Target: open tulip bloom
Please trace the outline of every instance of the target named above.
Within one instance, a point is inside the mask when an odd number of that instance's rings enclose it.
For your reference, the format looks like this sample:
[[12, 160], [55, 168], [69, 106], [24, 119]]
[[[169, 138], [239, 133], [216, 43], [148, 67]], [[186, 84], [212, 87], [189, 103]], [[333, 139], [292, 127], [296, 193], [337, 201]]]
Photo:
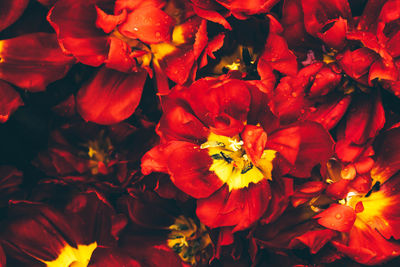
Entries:
[[0, 267], [115, 267], [264, 266], [400, 266], [400, 0], [17, 0], [1, 0], [0, 8]]

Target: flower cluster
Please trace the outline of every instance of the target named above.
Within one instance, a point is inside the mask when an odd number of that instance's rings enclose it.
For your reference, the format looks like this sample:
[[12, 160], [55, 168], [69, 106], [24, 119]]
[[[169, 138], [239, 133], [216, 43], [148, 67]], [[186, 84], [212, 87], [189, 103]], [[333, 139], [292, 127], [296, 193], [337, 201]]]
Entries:
[[31, 0], [1, 0], [0, 5], [0, 234], [0, 266], [92, 267], [285, 266], [399, 266], [400, 260], [400, 0]]

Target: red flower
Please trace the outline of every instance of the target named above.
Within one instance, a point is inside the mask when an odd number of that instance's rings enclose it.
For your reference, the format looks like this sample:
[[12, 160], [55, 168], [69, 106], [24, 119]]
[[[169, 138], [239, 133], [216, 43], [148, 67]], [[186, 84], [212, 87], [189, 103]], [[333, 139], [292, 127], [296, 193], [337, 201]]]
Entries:
[[[266, 210], [271, 197], [269, 180], [275, 175], [289, 172], [294, 176], [307, 177], [314, 166], [320, 162], [324, 162], [331, 155], [332, 141], [328, 133], [319, 124], [308, 122], [279, 127], [279, 123], [266, 106], [267, 96], [250, 83], [225, 77], [220, 79], [206, 78], [198, 81], [188, 88], [176, 90], [164, 99], [164, 114], [158, 126], [158, 132], [161, 137], [161, 144], [147, 153], [142, 160], [142, 172], [146, 174], [157, 171], [169, 173], [174, 184], [183, 191], [197, 199], [197, 214], [201, 221], [211, 228], [225, 226], [234, 226], [236, 231], [245, 229], [261, 217]], [[313, 157], [318, 154], [318, 158]]]
[[209, 230], [195, 218], [191, 218], [182, 214], [175, 201], [162, 199], [153, 192], [149, 191], [141, 191], [132, 189], [129, 196], [124, 196], [119, 199], [119, 203], [129, 216], [132, 223], [130, 229], [125, 234], [121, 241], [123, 250], [144, 264], [155, 267], [162, 266], [176, 266], [203, 265], [210, 261], [212, 254], [212, 245]]
[[138, 177], [137, 166], [141, 157], [152, 145], [156, 140], [156, 136], [154, 133], [154, 125], [146, 127], [137, 128], [130, 124], [126, 123], [122, 123], [111, 126], [105, 127], [93, 124], [88, 124], [80, 121], [73, 123], [68, 123], [53, 131], [48, 145], [48, 149], [39, 153], [38, 157], [34, 160], [34, 164], [48, 175], [64, 182], [87, 186], [89, 185], [108, 190], [127, 186], [133, 179]]
[[7, 256], [7, 261], [18, 266], [69, 266], [72, 264], [80, 264], [86, 267], [91, 258], [93, 251], [98, 247], [111, 247], [116, 245], [116, 237], [113, 235], [123, 228], [124, 224], [111, 207], [99, 194], [92, 192], [76, 195], [66, 207], [64, 214], [44, 204], [25, 201], [15, 202], [10, 202], [10, 216], [6, 228], [2, 235], [2, 243]]
[[[77, 96], [77, 104], [79, 112], [85, 120], [103, 124], [113, 124], [121, 121], [132, 115], [140, 100], [142, 89], [147, 76], [145, 70], [152, 76], [154, 72], [157, 83], [157, 89], [160, 94], [165, 94], [169, 92], [168, 79], [180, 84], [194, 80], [197, 69], [207, 64], [207, 56], [214, 57], [213, 52], [219, 49], [223, 43], [223, 34], [219, 34], [209, 41], [207, 34], [207, 22], [195, 14], [189, 2], [161, 1], [140, 1], [124, 2], [111, 0], [105, 1], [98, 0], [90, 1], [63, 0], [56, 2], [48, 15], [48, 20], [56, 31], [60, 45], [65, 53], [73, 55], [78, 61], [91, 66], [99, 66], [103, 64], [108, 68], [116, 70], [104, 69], [100, 70], [94, 78], [80, 90]], [[109, 80], [104, 87], [105, 79]], [[99, 88], [98, 83], [103, 83]], [[112, 14], [107, 13], [112, 10]]]
[[[360, 18], [354, 19], [351, 13], [350, 6], [347, 0], [334, 1], [302, 0], [301, 3], [297, 1], [286, 1], [283, 10], [283, 23], [285, 30], [284, 34], [291, 46], [304, 55], [309, 50], [322, 57], [326, 63], [336, 62], [344, 72], [359, 83], [371, 86], [374, 80], [380, 82], [384, 87], [397, 95], [399, 74], [398, 59], [400, 55], [397, 43], [400, 35], [398, 27], [393, 27], [400, 16], [397, 1], [368, 1]], [[320, 45], [312, 37], [321, 39]], [[363, 46], [358, 45], [354, 40], [360, 41]], [[306, 46], [303, 45], [306, 39]]]
[[[400, 239], [400, 215], [397, 207], [400, 201], [400, 196], [399, 192], [400, 184], [400, 176], [396, 175], [399, 168], [398, 163], [398, 156], [399, 146], [397, 140], [400, 132], [398, 128], [394, 128], [379, 136], [374, 145], [377, 147], [376, 162], [371, 171], [372, 183], [368, 173], [363, 176], [358, 176], [349, 180], [342, 189], [337, 186], [331, 190], [341, 190], [341, 199], [338, 204], [333, 204], [327, 209], [316, 216], [318, 223], [327, 228], [338, 231], [343, 233], [340, 238], [336, 238], [332, 240], [332, 244], [341, 252], [358, 262], [370, 265], [379, 264], [400, 255], [400, 243], [395, 241]], [[359, 178], [370, 182], [360, 187], [357, 186]], [[356, 170], [353, 171], [355, 176]]]

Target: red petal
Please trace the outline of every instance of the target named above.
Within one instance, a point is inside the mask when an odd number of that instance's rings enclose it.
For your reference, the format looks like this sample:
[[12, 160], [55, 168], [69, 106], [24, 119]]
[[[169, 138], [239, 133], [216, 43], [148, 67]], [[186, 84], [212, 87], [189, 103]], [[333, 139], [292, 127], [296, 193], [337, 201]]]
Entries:
[[231, 136], [235, 135], [241, 132], [244, 126], [244, 122], [246, 121], [251, 99], [250, 93], [246, 83], [240, 80], [229, 80], [221, 81], [211, 78], [204, 78], [193, 83], [187, 92], [188, 94], [188, 101], [195, 114], [204, 124], [209, 126], [214, 133], [222, 135]]
[[341, 199], [345, 198], [349, 191], [349, 185], [351, 182], [351, 180], [346, 179], [342, 179], [329, 185], [328, 186], [326, 190], [326, 194], [330, 197], [338, 200]]
[[162, 57], [158, 58], [158, 60], [162, 69], [168, 77], [173, 81], [179, 84], [184, 84], [188, 79], [190, 75], [190, 72], [194, 64], [195, 60], [194, 51], [189, 47], [185, 47], [181, 48], [177, 46], [173, 51], [173, 52], [166, 55]]
[[166, 102], [164, 113], [159, 123], [158, 129], [161, 137], [167, 139], [171, 139], [182, 140], [191, 142], [199, 144], [205, 142], [209, 134], [209, 130], [204, 126], [194, 114], [192, 114], [186, 106], [172, 101]]
[[87, 121], [91, 121], [100, 124], [112, 124], [117, 123], [129, 117], [135, 110], [139, 103], [146, 78], [146, 72], [142, 70], [133, 73], [127, 74], [103, 67], [99, 71], [92, 80], [81, 88], [77, 95], [77, 106], [79, 114]]
[[342, 232], [347, 232], [351, 230], [356, 219], [356, 215], [352, 207], [336, 204], [332, 204], [330, 207], [313, 218], [318, 219], [318, 223], [327, 228]]
[[398, 153], [400, 150], [400, 128], [395, 128], [390, 130], [379, 136], [377, 143], [377, 147], [376, 152], [377, 158], [376, 163], [371, 172], [371, 176], [374, 180], [378, 181], [382, 184], [392, 176], [400, 170], [400, 154]]
[[372, 32], [376, 30], [377, 23], [376, 23], [380, 12], [382, 7], [387, 1], [385, 0], [368, 0], [362, 14], [362, 15], [359, 20], [357, 27], [357, 29], [364, 31], [370, 31]]
[[64, 77], [75, 60], [71, 57], [65, 56], [60, 49], [54, 34], [42, 33], [36, 33], [19, 36], [15, 38], [0, 41], [0, 78], [5, 80], [19, 87], [32, 91], [43, 91], [48, 84]]
[[71, 54], [78, 59], [78, 61], [91, 66], [100, 66], [106, 58], [108, 53], [108, 43], [106, 34], [100, 29], [96, 27], [97, 12], [96, 11], [95, 5], [101, 3], [103, 0], [86, 1], [74, 0], [58, 0], [48, 14], [47, 18], [49, 22], [56, 31], [60, 45], [65, 53]]
[[4, 82], [0, 80], [0, 123], [2, 123], [6, 122], [11, 114], [21, 106], [24, 105], [24, 104], [18, 92], [15, 91], [11, 86]]
[[235, 226], [234, 231], [237, 231], [245, 229], [258, 220], [266, 210], [271, 197], [270, 194], [270, 187], [267, 181], [265, 179], [256, 184], [250, 183], [248, 187], [236, 190], [236, 188], [229, 192], [227, 185], [208, 198], [198, 200], [196, 213], [200, 220], [202, 222], [211, 228], [226, 226]]
[[127, 43], [119, 39], [110, 36], [110, 47], [108, 56], [105, 61], [106, 67], [114, 69], [123, 72], [131, 72], [137, 70], [136, 65], [136, 61], [131, 55], [131, 49]]
[[23, 179], [23, 173], [14, 167], [6, 165], [0, 165], [0, 195], [1, 193], [0, 200], [0, 206], [2, 207], [6, 206], [7, 203], [10, 199], [11, 194], [12, 194], [17, 191], [20, 184], [22, 183]]
[[169, 204], [172, 204], [158, 197], [155, 193], [151, 191], [144, 192], [139, 192], [133, 191], [131, 196], [124, 196], [119, 199], [119, 205], [124, 208], [125, 213], [129, 215], [130, 220], [137, 226], [154, 230], [160, 230], [170, 226], [175, 223], [175, 216], [179, 216]]
[[388, 52], [394, 58], [396, 58], [400, 56], [400, 44], [399, 46], [400, 38], [400, 31], [399, 31], [392, 37], [390, 39], [387, 43], [386, 46], [386, 48]]
[[251, 15], [255, 14], [264, 13], [268, 12], [278, 1], [279, 0], [252, 0], [244, 2], [240, 0], [215, 0], [226, 8], [236, 13], [243, 13], [247, 15]]
[[[346, 118], [346, 121], [342, 122], [338, 130], [338, 146], [336, 149], [337, 155], [342, 159], [346, 161], [352, 161], [347, 159], [353, 158], [362, 152], [364, 144], [371, 138], [375, 137], [385, 124], [385, 115], [380, 96], [376, 94], [372, 97], [365, 95], [360, 95], [353, 99], [352, 104], [350, 107], [350, 112]], [[349, 150], [353, 150], [354, 155], [350, 157]]]
[[285, 39], [279, 35], [270, 33], [268, 37], [267, 42], [265, 46], [264, 51], [259, 60], [259, 62], [265, 61], [264, 65], [265, 64], [269, 64], [273, 69], [278, 71], [287, 75], [295, 75], [298, 69], [297, 66], [297, 59], [291, 50], [289, 50]]
[[195, 43], [193, 44], [194, 58], [197, 59], [201, 56], [200, 55], [203, 51], [207, 45], [208, 41], [207, 30], [207, 24], [206, 20], [202, 20], [201, 24], [200, 25], [196, 34]]
[[113, 31], [114, 30], [116, 26], [120, 24], [126, 20], [127, 14], [126, 10], [124, 10], [118, 15], [110, 15], [106, 13], [97, 6], [96, 7], [97, 14], [96, 25], [97, 27], [102, 29], [105, 33], [109, 33]]
[[342, 118], [346, 112], [351, 101], [351, 96], [347, 95], [345, 96], [335, 97], [329, 96], [318, 108], [312, 107], [305, 111], [304, 115], [302, 116], [304, 120], [308, 120], [317, 122], [324, 126], [328, 130], [332, 129]]
[[81, 244], [89, 244], [96, 241], [99, 246], [107, 246], [114, 245], [117, 237], [112, 235], [114, 226], [113, 223], [119, 223], [119, 221], [115, 219], [116, 213], [110, 204], [105, 199], [102, 195], [94, 191], [79, 194], [73, 197], [65, 209], [65, 213], [68, 219], [68, 223], [78, 235], [75, 240]]
[[209, 41], [206, 48], [202, 58], [200, 60], [199, 67], [201, 68], [207, 65], [207, 56], [212, 57], [210, 58], [214, 59], [216, 58], [214, 54], [214, 52], [218, 51], [223, 45], [224, 44], [225, 34], [221, 33], [217, 35], [214, 38]]
[[194, 144], [186, 142], [179, 142], [179, 146], [177, 146], [175, 151], [171, 153], [170, 157], [168, 159], [168, 167], [172, 182], [180, 189], [195, 198], [204, 198], [209, 196], [219, 189], [224, 183], [215, 173], [209, 171], [212, 161], [206, 150], [201, 149]]
[[342, 76], [342, 75], [335, 72], [329, 67], [325, 65], [319, 70], [315, 76], [315, 78], [310, 89], [309, 96], [312, 97], [325, 95], [338, 86], [341, 80]]
[[319, 32], [321, 32], [323, 27], [327, 24], [329, 20], [333, 19], [337, 19], [341, 17], [345, 19], [351, 19], [351, 12], [349, 4], [347, 0], [302, 0], [302, 4], [304, 15], [304, 23], [308, 33], [315, 36]]
[[203, 9], [194, 5], [193, 4], [193, 8], [196, 13], [198, 16], [210, 21], [221, 24], [225, 29], [232, 30], [231, 26], [230, 25], [222, 15], [217, 12], [213, 10], [209, 10]]
[[303, 122], [305, 123], [300, 123], [278, 130], [270, 135], [266, 147], [277, 151], [287, 159], [290, 163], [294, 165], [291, 174], [300, 177], [308, 177], [312, 168], [319, 163], [324, 164], [333, 153], [333, 142], [331, 137], [327, 131], [319, 124], [311, 122]]
[[0, 2], [0, 31], [4, 30], [6, 28], [15, 22], [22, 14], [27, 6], [29, 2], [29, 0], [4, 0]]
[[279, 179], [275, 178], [270, 182], [271, 188], [271, 199], [268, 208], [260, 222], [264, 224], [268, 224], [276, 220], [286, 209], [290, 201], [290, 197], [292, 196], [293, 192], [293, 179], [289, 178], [281, 178]]
[[353, 51], [347, 50], [344, 53], [337, 56], [337, 60], [342, 69], [351, 77], [357, 80], [362, 76], [368, 73], [370, 67], [374, 61], [378, 59], [378, 55], [374, 52], [367, 48], [364, 47]]
[[372, 97], [364, 95], [362, 97], [361, 95], [353, 99], [352, 104], [350, 107], [351, 112], [346, 121], [345, 138], [348, 139], [357, 144], [363, 144], [369, 139], [375, 137], [382, 128], [385, 122], [385, 113], [383, 108], [381, 99], [380, 95], [375, 95]]
[[338, 250], [354, 260], [360, 263], [370, 265], [377, 265], [389, 260], [393, 258], [398, 256], [400, 252], [400, 246], [395, 242], [391, 242], [382, 237], [378, 232], [370, 228], [364, 224], [365, 228], [353, 227], [350, 233], [348, 244], [342, 244], [341, 242], [333, 241], [332, 243]]
[[168, 42], [171, 38], [172, 27], [174, 26], [175, 20], [166, 13], [152, 4], [143, 2], [139, 7], [128, 14], [126, 21], [119, 26], [119, 31], [128, 38], [132, 38], [139, 39], [144, 42], [150, 44], [163, 42]]
[[310, 252], [313, 254], [317, 253], [324, 245], [334, 237], [336, 236], [336, 232], [329, 229], [324, 229], [320, 230], [308, 231], [307, 232], [297, 237], [291, 241], [289, 246], [292, 247], [296, 245], [296, 244], [300, 242], [304, 244], [310, 248]]
[[143, 156], [141, 166], [141, 171], [145, 176], [153, 172], [159, 172], [168, 173], [168, 160], [176, 150], [182, 146], [182, 142], [176, 141], [172, 141], [165, 144], [161, 144], [154, 147]]
[[241, 137], [244, 143], [244, 146], [246, 153], [249, 157], [253, 163], [257, 164], [263, 153], [267, 139], [267, 135], [261, 127], [252, 125], [246, 125], [242, 133], [241, 132]]
[[333, 149], [334, 143], [330, 135], [320, 124], [311, 122], [306, 122], [302, 123], [299, 123], [300, 145], [299, 150], [294, 168], [290, 173], [298, 177], [309, 177], [311, 171], [319, 162], [323, 167], [329, 158], [333, 155]]
[[268, 136], [268, 140], [266, 146], [266, 148], [275, 150], [279, 152], [282, 156], [292, 164], [294, 164], [298, 155], [301, 138], [299, 134], [299, 127], [287, 127], [289, 128], [280, 129], [274, 132]]
[[5, 234], [2, 238], [3, 243], [6, 253], [12, 255], [20, 261], [24, 262], [26, 266], [31, 266], [38, 263], [38, 259], [49, 261], [54, 260], [57, 258], [62, 248], [67, 244], [76, 247], [77, 235], [69, 225], [64, 215], [45, 205], [26, 201], [22, 202], [14, 202], [10, 203], [10, 211], [13, 215], [13, 219], [9, 221]]
[[333, 22], [329, 22], [334, 24], [333, 25], [333, 26], [326, 31], [322, 33], [317, 33], [317, 36], [326, 44], [330, 47], [335, 48], [333, 49], [341, 50], [346, 44], [347, 22], [346, 20], [340, 17], [338, 19]]
[[135, 267], [140, 267], [142, 266], [139, 262], [132, 258], [130, 253], [123, 253], [120, 248], [97, 248], [93, 253], [91, 257], [90, 262], [88, 266], [93, 267], [105, 267], [114, 266]]
[[375, 61], [370, 68], [369, 72], [368, 81], [369, 79], [369, 84], [372, 85], [372, 81], [375, 79], [393, 81], [397, 81], [399, 76], [398, 72], [399, 72], [394, 63], [392, 62], [383, 62], [385, 61], [381, 59], [376, 61]]

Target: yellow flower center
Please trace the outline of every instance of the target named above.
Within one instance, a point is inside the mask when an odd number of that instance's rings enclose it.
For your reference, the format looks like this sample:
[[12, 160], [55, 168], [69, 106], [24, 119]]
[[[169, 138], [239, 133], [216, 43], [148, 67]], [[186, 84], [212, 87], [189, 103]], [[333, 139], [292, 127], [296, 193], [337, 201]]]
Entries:
[[61, 251], [57, 259], [50, 261], [46, 261], [40, 260], [48, 267], [59, 267], [63, 266], [68, 267], [86, 267], [90, 261], [93, 251], [97, 248], [97, 243], [95, 242], [88, 245], [78, 245], [76, 249], [67, 244]]
[[[358, 194], [354, 192], [349, 192], [346, 198], [340, 203], [351, 207], [355, 209], [357, 213], [357, 217], [354, 225], [359, 228], [364, 228], [368, 226], [366, 225], [372, 226], [376, 220], [385, 225], [389, 225], [382, 215], [382, 213], [385, 209], [388, 206], [393, 202], [393, 197], [386, 196], [384, 192], [380, 191], [376, 191], [376, 183], [369, 193], [364, 196]], [[362, 205], [362, 209], [359, 211], [357, 211], [357, 205]]]
[[209, 170], [215, 172], [220, 179], [229, 186], [229, 190], [247, 187], [251, 183], [257, 183], [264, 179], [272, 180], [271, 171], [272, 173], [273, 166], [272, 162], [275, 157], [276, 151], [272, 150], [264, 150], [260, 159], [256, 165], [249, 158], [243, 146], [243, 141], [237, 136], [231, 138], [224, 136], [211, 133], [207, 141], [199, 147], [203, 149], [208, 149], [208, 153], [213, 160], [213, 162]]
[[88, 151], [87, 152], [87, 157], [88, 155], [90, 159], [91, 171], [93, 175], [97, 175], [99, 171], [98, 167], [98, 163], [100, 162], [104, 163], [106, 167], [110, 161], [111, 160], [110, 155], [114, 148], [109, 137], [104, 136], [104, 131], [101, 131], [98, 138], [94, 140], [90, 140], [85, 144], [83, 146], [87, 147]]
[[197, 224], [191, 218], [187, 218], [183, 216], [181, 216], [176, 219], [174, 224], [169, 227], [171, 231], [168, 237], [167, 244], [173, 251], [179, 255], [182, 260], [189, 263], [193, 265], [196, 264], [196, 256], [198, 257], [206, 253], [205, 249], [211, 244], [211, 239], [209, 235], [205, 226], [201, 223]]

